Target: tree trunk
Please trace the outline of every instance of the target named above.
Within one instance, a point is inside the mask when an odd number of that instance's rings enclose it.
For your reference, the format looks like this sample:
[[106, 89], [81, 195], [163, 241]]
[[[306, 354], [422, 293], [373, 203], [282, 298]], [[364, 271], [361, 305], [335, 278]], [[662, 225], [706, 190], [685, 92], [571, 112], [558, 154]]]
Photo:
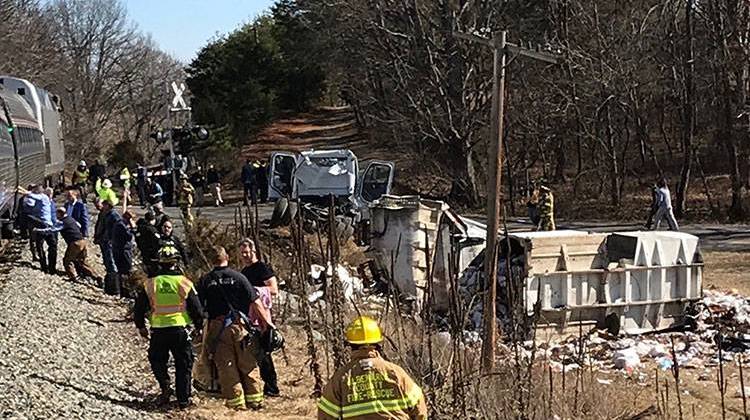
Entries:
[[684, 63], [684, 75], [683, 130], [682, 136], [683, 152], [683, 162], [676, 194], [675, 212], [677, 217], [683, 217], [686, 209], [686, 203], [688, 187], [693, 159], [694, 152], [693, 139], [695, 128], [695, 91], [694, 68], [693, 25], [692, 19], [694, 0], [686, 0], [686, 33]]

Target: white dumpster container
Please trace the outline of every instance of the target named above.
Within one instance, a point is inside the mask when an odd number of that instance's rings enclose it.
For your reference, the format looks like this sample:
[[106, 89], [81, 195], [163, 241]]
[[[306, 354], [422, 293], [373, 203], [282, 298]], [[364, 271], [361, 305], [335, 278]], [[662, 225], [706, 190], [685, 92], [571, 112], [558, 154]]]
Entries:
[[606, 234], [571, 231], [516, 233], [510, 235], [512, 254], [524, 253], [525, 306], [530, 316], [536, 303], [541, 305], [539, 328], [561, 333], [576, 332], [581, 324], [585, 327], [619, 327], [622, 332], [635, 333], [665, 328], [681, 321], [687, 305], [700, 299], [702, 295], [702, 260], [698, 247], [698, 237], [678, 232], [626, 232]]
[[[402, 295], [415, 297], [422, 301], [422, 295], [426, 287], [428, 260], [434, 253], [440, 216], [448, 207], [444, 202], [421, 199], [417, 196], [384, 196], [370, 207], [371, 216], [370, 227], [371, 243], [367, 254], [374, 259], [395, 283]], [[431, 255], [427, 255], [428, 243]]]

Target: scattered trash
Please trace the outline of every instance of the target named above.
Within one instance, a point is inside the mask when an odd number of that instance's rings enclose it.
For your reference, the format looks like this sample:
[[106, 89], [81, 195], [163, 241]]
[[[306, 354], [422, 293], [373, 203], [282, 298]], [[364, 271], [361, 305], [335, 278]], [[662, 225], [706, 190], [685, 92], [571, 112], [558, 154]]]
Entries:
[[600, 384], [607, 385], [611, 385], [613, 381], [605, 379], [597, 378], [597, 382]]
[[620, 350], [614, 352], [613, 357], [613, 362], [615, 367], [619, 369], [624, 369], [627, 371], [631, 371], [639, 367], [641, 363], [640, 358], [637, 351], [634, 347], [624, 349]]

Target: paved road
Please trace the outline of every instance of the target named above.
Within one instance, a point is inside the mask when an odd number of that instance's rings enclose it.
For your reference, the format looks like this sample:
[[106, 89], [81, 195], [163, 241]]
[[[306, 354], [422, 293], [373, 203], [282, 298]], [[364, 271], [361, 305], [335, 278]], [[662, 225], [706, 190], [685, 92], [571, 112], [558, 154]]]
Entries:
[[[750, 252], [750, 225], [710, 224], [688, 224], [681, 227], [682, 231], [698, 236], [701, 240], [701, 249], [708, 251], [723, 251]], [[557, 229], [566, 229], [585, 230], [599, 232], [608, 232], [642, 230], [643, 226], [637, 223], [575, 222], [560, 221]], [[238, 203], [222, 207], [204, 207], [196, 209], [194, 214], [220, 221], [224, 223], [233, 223]], [[511, 231], [519, 231], [530, 230], [530, 224], [527, 219], [514, 219], [508, 222], [508, 226]], [[259, 205], [259, 216], [261, 220], [270, 220], [273, 209], [273, 204]], [[182, 228], [180, 218], [179, 209], [167, 207], [166, 212], [175, 220], [178, 231]], [[471, 218], [477, 221], [477, 216]]]

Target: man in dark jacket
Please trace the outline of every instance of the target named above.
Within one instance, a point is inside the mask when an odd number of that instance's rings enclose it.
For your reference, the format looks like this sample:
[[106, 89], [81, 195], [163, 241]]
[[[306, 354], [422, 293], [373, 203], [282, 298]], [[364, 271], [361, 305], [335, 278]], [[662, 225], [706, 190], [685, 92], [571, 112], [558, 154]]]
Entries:
[[224, 202], [221, 193], [222, 188], [221, 181], [221, 176], [218, 170], [217, 170], [212, 163], [208, 168], [206, 176], [206, 180], [210, 187], [214, 198], [215, 205], [216, 207], [223, 206]]
[[113, 256], [117, 271], [118, 280], [117, 289], [121, 297], [132, 298], [130, 294], [131, 289], [129, 281], [130, 273], [132, 269], [132, 261], [133, 259], [132, 246], [134, 236], [133, 232], [135, 225], [134, 219], [135, 215], [131, 212], [127, 210], [119, 220], [116, 220], [111, 232], [111, 239]]
[[66, 214], [70, 216], [79, 224], [81, 233], [84, 238], [88, 236], [88, 228], [90, 221], [87, 206], [79, 198], [79, 190], [72, 188], [66, 191], [66, 202], [65, 204]]
[[156, 227], [156, 219], [153, 212], [147, 212], [145, 216], [138, 221], [135, 239], [137, 246], [140, 251], [146, 274], [150, 277], [155, 276], [158, 268], [158, 251], [160, 247], [161, 235], [159, 231]]
[[260, 345], [256, 335], [249, 332], [251, 326], [246, 313], [251, 308], [261, 314], [270, 328], [274, 327], [266, 310], [260, 301], [257, 292], [243, 275], [228, 267], [228, 255], [223, 247], [214, 247], [210, 256], [215, 268], [198, 281], [197, 289], [198, 294], [208, 314], [207, 339], [208, 349], [217, 368], [222, 394], [228, 407], [238, 409], [248, 408], [259, 409], [263, 400], [263, 393], [258, 381], [250, 374], [257, 366], [255, 356]]
[[104, 178], [106, 170], [105, 166], [101, 163], [99, 159], [96, 159], [93, 165], [89, 168], [90, 176], [89, 181], [92, 186], [92, 191], [94, 186], [95, 186], [98, 180]]
[[119, 282], [117, 278], [117, 268], [114, 259], [111, 240], [112, 236], [112, 231], [116, 222], [120, 219], [120, 215], [114, 209], [112, 203], [107, 200], [100, 201], [96, 200], [96, 206], [100, 211], [95, 228], [95, 233], [94, 242], [99, 245], [106, 271], [104, 285], [105, 293], [112, 295], [119, 294]]
[[260, 191], [260, 202], [265, 204], [268, 200], [268, 170], [269, 172], [268, 164], [264, 162], [260, 164], [260, 167], [256, 171], [256, 181]]
[[249, 206], [251, 204], [255, 205], [257, 201], [257, 192], [256, 175], [256, 169], [250, 159], [247, 159], [245, 165], [243, 165], [241, 173], [241, 180], [243, 185], [244, 201], [245, 206]]
[[100, 280], [95, 271], [87, 262], [87, 241], [81, 233], [81, 228], [77, 221], [67, 214], [66, 209], [62, 208], [57, 208], [57, 215], [59, 223], [60, 234], [63, 238], [67, 246], [65, 254], [63, 258], [63, 266], [70, 280], [75, 281], [78, 276], [78, 272], [93, 279]]
[[[197, 330], [201, 330], [203, 325], [203, 310], [195, 290], [191, 281], [182, 274], [177, 267], [179, 257], [174, 247], [165, 247], [159, 250], [159, 269], [156, 276], [147, 280], [138, 295], [134, 309], [134, 320], [141, 336], [150, 339], [148, 357], [152, 370], [161, 390], [158, 402], [163, 405], [168, 403], [172, 394], [168, 365], [170, 353], [174, 360], [176, 393], [180, 409], [190, 406], [193, 356], [191, 339], [186, 329], [188, 325], [193, 324]], [[148, 312], [151, 330], [146, 329], [146, 316]]]
[[157, 204], [162, 203], [164, 192], [160, 184], [150, 178], [146, 178], [146, 198], [149, 204], [153, 206]]

